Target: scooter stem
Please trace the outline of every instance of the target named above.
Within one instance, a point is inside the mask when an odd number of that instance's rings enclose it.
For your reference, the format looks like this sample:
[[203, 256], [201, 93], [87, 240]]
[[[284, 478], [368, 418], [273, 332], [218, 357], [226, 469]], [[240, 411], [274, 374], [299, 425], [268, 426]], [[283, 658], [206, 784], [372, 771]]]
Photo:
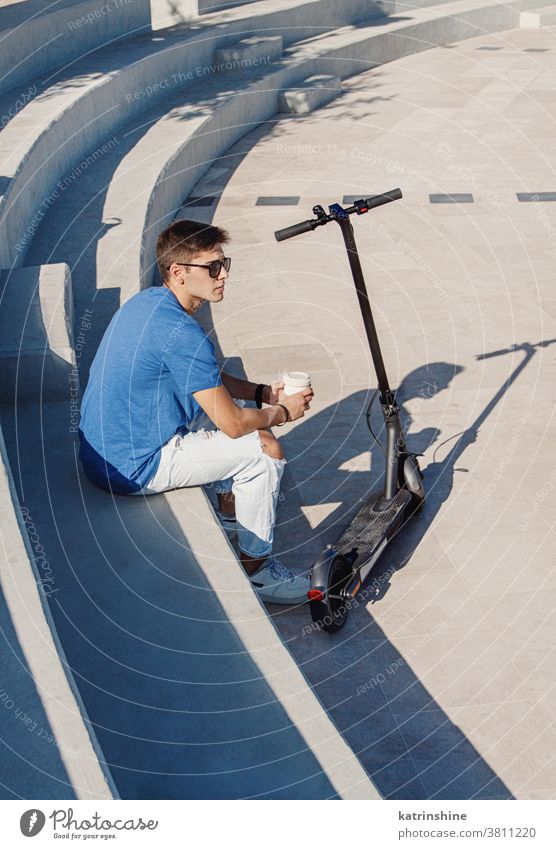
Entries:
[[390, 389], [381, 350], [379, 345], [377, 333], [360, 262], [353, 227], [347, 214], [345, 218], [337, 217], [336, 219], [340, 227], [346, 248], [359, 303], [373, 361], [382, 403], [387, 405], [395, 404], [394, 396]]
[[387, 439], [384, 496], [385, 502], [389, 502], [395, 495], [398, 489], [398, 475], [399, 455], [406, 448], [399, 417], [399, 410], [394, 395], [389, 386], [388, 380], [372, 312], [360, 262], [353, 227], [348, 215], [342, 216], [339, 207], [335, 207], [337, 212], [336, 220], [340, 226], [346, 249], [374, 365], [385, 422]]

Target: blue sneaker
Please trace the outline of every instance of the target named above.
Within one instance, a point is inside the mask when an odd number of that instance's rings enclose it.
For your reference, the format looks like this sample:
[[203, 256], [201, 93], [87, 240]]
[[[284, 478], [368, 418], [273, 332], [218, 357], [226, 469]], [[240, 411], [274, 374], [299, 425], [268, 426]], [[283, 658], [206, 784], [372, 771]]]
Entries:
[[307, 594], [312, 583], [308, 576], [297, 576], [290, 570], [276, 557], [271, 555], [264, 562], [260, 569], [249, 576], [252, 585], [262, 601], [278, 604], [302, 604], [308, 601]]

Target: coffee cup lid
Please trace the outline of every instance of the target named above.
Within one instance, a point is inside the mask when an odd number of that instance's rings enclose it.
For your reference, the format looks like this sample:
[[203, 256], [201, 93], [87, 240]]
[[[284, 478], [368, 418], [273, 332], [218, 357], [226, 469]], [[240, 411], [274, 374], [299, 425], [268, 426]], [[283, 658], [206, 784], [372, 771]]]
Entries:
[[297, 371], [292, 371], [284, 374], [283, 378], [283, 382], [291, 386], [297, 386], [302, 387], [310, 386], [311, 382], [310, 375], [306, 373]]

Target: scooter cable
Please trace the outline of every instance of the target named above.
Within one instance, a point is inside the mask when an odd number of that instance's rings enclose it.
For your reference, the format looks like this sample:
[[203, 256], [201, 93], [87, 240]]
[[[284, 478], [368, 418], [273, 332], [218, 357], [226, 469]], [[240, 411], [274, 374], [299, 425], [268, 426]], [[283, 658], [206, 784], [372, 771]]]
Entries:
[[380, 441], [378, 437], [374, 432], [372, 428], [371, 421], [371, 409], [379, 390], [378, 391], [378, 387], [373, 394], [367, 409], [366, 414], [366, 420], [368, 428], [373, 438], [375, 443], [380, 447], [384, 454], [387, 454], [385, 448]]

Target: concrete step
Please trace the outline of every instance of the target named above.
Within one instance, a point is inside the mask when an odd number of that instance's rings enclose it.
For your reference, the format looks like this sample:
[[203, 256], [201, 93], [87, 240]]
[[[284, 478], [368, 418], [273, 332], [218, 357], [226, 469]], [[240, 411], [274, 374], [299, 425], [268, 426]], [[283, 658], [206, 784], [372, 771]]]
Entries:
[[150, 0], [153, 30], [165, 28], [211, 13], [227, 11], [233, 7], [241, 7], [253, 3], [260, 2], [260, 0], [239, 0], [232, 2], [228, 0]]
[[[330, 73], [344, 78], [360, 68], [371, 67], [432, 46], [476, 35], [478, 31], [494, 32], [519, 26], [519, 12], [539, 8], [539, 0], [513, 0], [507, 4], [485, 0], [459, 0], [450, 4], [408, 12], [396, 20], [383, 19], [378, 27], [376, 20], [382, 4], [356, 0], [340, 4], [333, 0], [284, 0], [278, 11], [271, 0], [262, 0], [249, 6], [209, 15], [194, 29], [185, 26], [157, 36], [143, 36], [87, 56], [44, 89], [40, 84], [23, 99], [17, 90], [0, 98], [3, 130], [0, 139], [0, 154], [3, 164], [0, 186], [0, 268], [24, 265], [25, 251], [47, 209], [67, 187], [60, 188], [60, 179], [70, 171], [70, 182], [105, 155], [105, 144], [121, 144], [114, 136], [116, 129], [145, 110], [145, 106], [167, 100], [169, 96], [214, 73], [213, 55], [215, 47], [226, 46], [247, 30], [254, 34], [281, 31], [286, 51], [294, 43], [304, 44], [306, 59], [329, 55], [327, 67], [307, 68], [308, 73]], [[364, 8], [374, 25], [352, 26], [362, 18]], [[284, 84], [298, 83], [300, 77], [293, 74]], [[322, 38], [327, 33], [335, 33], [334, 38]]]
[[[0, 625], [3, 637], [2, 664], [0, 734], [7, 743], [2, 756], [2, 798], [65, 799], [112, 799], [118, 796], [94, 729], [88, 716], [48, 605], [48, 597], [56, 598], [59, 587], [37, 520], [26, 502], [22, 507], [10, 465], [10, 458], [0, 428], [0, 535], [3, 551], [0, 560]], [[34, 445], [44, 445], [40, 433], [39, 417], [43, 414], [36, 409]], [[24, 441], [18, 450], [22, 456], [29, 449]]]
[[73, 307], [70, 270], [66, 264], [61, 263], [36, 267], [27, 267], [0, 273], [0, 403], [21, 404], [42, 398], [44, 402], [63, 399], [67, 400], [73, 390], [77, 401], [79, 393], [76, 364], [72, 341]]
[[279, 96], [279, 112], [294, 114], [307, 114], [331, 101], [341, 93], [341, 81], [339, 77], [330, 75], [320, 74], [306, 78], [299, 87], [281, 92]]
[[[306, 799], [379, 799], [377, 791], [319, 701], [254, 591], [200, 486], [177, 490], [149, 498], [116, 498], [89, 483], [75, 459], [76, 436], [68, 430], [68, 405], [60, 403], [26, 408], [3, 422], [11, 463], [18, 466], [18, 477], [54, 577], [52, 614], [85, 705], [122, 799], [230, 799], [252, 797]], [[91, 765], [85, 760], [70, 763], [74, 771], [91, 772]], [[19, 576], [14, 569], [13, 594], [17, 593]], [[308, 613], [299, 618], [306, 625]]]
[[[445, 6], [422, 9], [376, 26], [380, 5], [354, 0], [340, 6], [333, 0], [285, 0], [278, 11], [270, 0], [206, 17], [207, 24], [192, 29], [185, 26], [159, 36], [144, 36], [95, 53], [73, 66], [57, 82], [29, 94], [30, 102], [23, 101], [16, 92], [0, 101], [0, 110], [10, 119], [0, 137], [0, 155], [4, 163], [0, 193], [0, 267], [22, 266], [28, 245], [48, 207], [67, 189], [67, 181], [60, 187], [61, 177], [68, 174], [68, 163], [75, 166], [69, 173], [69, 182], [103, 158], [108, 148], [122, 141], [113, 136], [117, 128], [145, 110], [145, 106], [157, 103], [215, 73], [213, 58], [214, 48], [236, 42], [238, 33], [281, 32], [286, 49], [302, 40], [307, 58], [338, 54], [336, 63], [306, 70], [311, 73], [332, 73], [343, 77], [356, 72], [353, 67], [369, 67], [430, 46], [475, 35], [478, 27], [491, 32], [515, 27], [521, 10], [538, 7], [540, 0], [517, 0], [503, 4], [478, 0], [460, 0]], [[365, 10], [373, 25], [353, 27]], [[285, 83], [298, 83], [299, 77], [294, 74]], [[344, 51], [348, 60], [357, 54], [356, 62], [344, 62]], [[319, 43], [325, 33], [336, 33], [332, 41], [328, 36]]]
[[17, 85], [21, 86], [50, 70], [59, 69], [95, 49], [150, 29], [151, 16], [149, 0], [112, 0], [103, 4], [93, 0], [60, 0], [45, 5], [44, 0], [28, 0], [3, 8], [0, 12], [0, 92], [8, 91]]
[[[261, 0], [250, 5], [204, 16], [202, 24], [186, 25], [155, 35], [143, 35], [90, 54], [55, 76], [34, 80], [28, 91], [13, 90], [0, 96], [0, 158], [3, 162], [0, 183], [0, 268], [23, 265], [26, 249], [47, 209], [66, 188], [59, 188], [60, 179], [70, 171], [70, 182], [77, 178], [72, 168], [87, 170], [104, 155], [103, 143], [112, 142], [117, 128], [178, 91], [194, 87], [203, 79], [214, 75], [214, 50], [234, 43], [247, 32], [254, 36], [281, 32], [285, 47], [305, 38], [358, 22], [363, 18], [374, 19], [382, 14], [379, 0], [348, 0], [340, 5], [334, 0], [281, 0], [278, 10], [273, 0]], [[94, 163], [86, 158], [93, 152]]]
[[[286, 48], [281, 61], [228, 76], [211, 73], [199, 77], [196, 86], [173, 92], [167, 89], [164, 103], [144, 112], [139, 128], [136, 119], [121, 128], [117, 144], [75, 180], [85, 180], [92, 198], [98, 191], [98, 185], [107, 187], [102, 210], [102, 222], [118, 221], [117, 226], [104, 227], [101, 240], [84, 233], [73, 244], [90, 244], [88, 264], [78, 277], [89, 287], [81, 294], [74, 293], [81, 301], [76, 311], [89, 304], [96, 283], [97, 296], [95, 309], [100, 328], [119, 304], [154, 281], [156, 236], [169, 223], [195, 185], [220, 155], [246, 132], [277, 114], [279, 93], [297, 86], [310, 75], [325, 74], [343, 79], [416, 51], [475, 35], [478, 31], [496, 31], [515, 27], [524, 0], [514, 4], [486, 3], [482, 0], [465, 0], [465, 9], [461, 2], [419, 11], [398, 20], [339, 29], [307, 39]], [[64, 219], [67, 227], [79, 213], [81, 192], [73, 203], [73, 183], [59, 198], [51, 235]], [[114, 291], [114, 261], [118, 262], [118, 291]]]
[[[168, 113], [158, 128], [153, 124], [147, 135], [136, 145], [117, 172], [130, 186], [123, 194], [130, 199], [124, 215], [127, 221], [136, 216], [137, 220], [123, 240], [126, 247], [124, 299], [134, 294], [139, 279], [141, 287], [151, 285], [155, 266], [155, 243], [157, 233], [170, 222], [188, 194], [214, 161], [246, 132], [279, 112], [278, 98], [281, 91], [295, 87], [310, 76], [323, 74], [346, 79], [370, 68], [432, 46], [475, 36], [478, 30], [495, 32], [516, 27], [522, 3], [534, 3], [538, 0], [515, 0], [513, 4], [486, 3], [482, 0], [466, 0], [465, 4], [458, 2], [409, 14], [402, 20], [387, 20], [379, 27], [373, 22], [356, 28], [346, 27], [304, 40], [285, 49], [283, 59], [260, 69], [258, 74], [245, 74], [243, 85], [236, 91], [198, 90], [199, 108], [194, 109], [192, 102]], [[97, 286], [110, 285], [112, 259], [124, 232], [121, 225], [102, 238], [97, 255], [98, 270], [106, 269], [97, 280]], [[141, 196], [146, 197], [149, 183], [152, 188], [142, 222], [141, 236], [139, 218], [143, 215], [136, 188], [139, 170], [143, 180]], [[108, 192], [107, 200], [113, 196], [117, 202], [110, 209], [110, 216], [122, 217], [122, 191], [116, 193], [116, 183]], [[140, 258], [133, 246], [141, 238]], [[167, 152], [167, 162], [162, 164], [160, 150]], [[152, 173], [146, 178], [146, 163]], [[130, 176], [134, 171], [136, 176], [132, 186]], [[173, 123], [176, 130], [168, 133]]]
[[262, 64], [267, 64], [282, 57], [283, 49], [283, 40], [282, 35], [276, 36], [255, 36], [242, 39], [234, 44], [215, 50], [214, 59], [218, 71], [225, 71], [249, 68]]
[[547, 7], [520, 13], [520, 28], [538, 28], [542, 26], [548, 26], [556, 24], [556, 5], [552, 5]]

